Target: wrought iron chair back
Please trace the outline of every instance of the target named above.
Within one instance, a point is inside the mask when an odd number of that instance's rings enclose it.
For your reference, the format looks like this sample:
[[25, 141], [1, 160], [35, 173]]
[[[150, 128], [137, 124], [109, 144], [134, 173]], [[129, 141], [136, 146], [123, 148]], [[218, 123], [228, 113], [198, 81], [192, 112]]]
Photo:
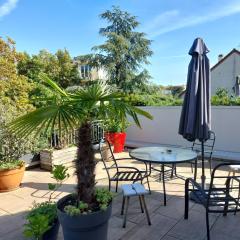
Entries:
[[[222, 213], [224, 217], [231, 212], [235, 214], [240, 210], [240, 206], [239, 202], [240, 198], [240, 172], [238, 175], [232, 176], [228, 173], [229, 169], [229, 166], [240, 165], [239, 161], [238, 163], [223, 163], [216, 166], [213, 170], [211, 175], [211, 179], [209, 189], [207, 190], [202, 189], [201, 185], [197, 183], [194, 179], [190, 178], [186, 179], [185, 186], [185, 209], [184, 218], [188, 220], [189, 202], [189, 191], [193, 194], [199, 202], [201, 204], [205, 207], [206, 211], [206, 219], [207, 235], [207, 239], [210, 240], [209, 213]], [[193, 188], [191, 189], [189, 188], [190, 182]]]
[[[215, 144], [216, 137], [214, 132], [212, 131], [210, 131], [210, 138], [206, 141], [204, 143], [204, 155], [210, 159], [211, 161], [212, 157], [212, 156]], [[192, 145], [192, 150], [199, 152], [201, 152], [201, 142], [199, 140], [195, 140]]]
[[104, 167], [107, 173], [109, 179], [110, 179], [112, 175], [113, 175], [120, 171], [119, 170], [118, 165], [113, 153], [110, 143], [106, 140], [102, 140], [100, 143], [100, 152], [102, 161], [104, 165]]
[[239, 163], [222, 163], [215, 167], [211, 175], [211, 180], [209, 189], [208, 194], [206, 206], [207, 207], [209, 212], [223, 213], [225, 216], [229, 212], [233, 212], [235, 213], [240, 210], [239, 206], [240, 188], [240, 173], [236, 173], [235, 176], [230, 176], [226, 171], [230, 165], [239, 165]]
[[109, 182], [109, 191], [111, 188], [111, 183], [112, 181], [116, 182], [116, 193], [118, 189], [118, 183], [119, 181], [130, 182], [135, 183], [133, 182], [138, 182], [138, 181], [142, 183], [145, 178], [147, 179], [147, 184], [150, 192], [150, 186], [148, 177], [149, 173], [148, 172], [147, 165], [145, 165], [146, 170], [140, 170], [137, 168], [133, 166], [120, 166], [118, 165], [118, 161], [127, 160], [132, 160], [132, 158], [123, 158], [117, 159], [115, 158], [111, 148], [110, 143], [106, 140], [102, 140], [100, 143], [100, 148], [99, 146], [102, 161], [104, 165], [104, 167], [107, 173]]

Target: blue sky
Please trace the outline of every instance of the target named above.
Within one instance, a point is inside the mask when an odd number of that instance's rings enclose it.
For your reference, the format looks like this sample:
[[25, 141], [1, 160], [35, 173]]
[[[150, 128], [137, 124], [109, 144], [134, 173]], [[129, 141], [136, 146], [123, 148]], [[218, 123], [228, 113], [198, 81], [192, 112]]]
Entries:
[[17, 50], [22, 51], [26, 51], [33, 54], [38, 52], [41, 49], [47, 49], [51, 52], [55, 52], [58, 48], [67, 48], [73, 56], [90, 53], [92, 46], [102, 43], [104, 39], [98, 35], [98, 29], [107, 23], [99, 19], [99, 14], [113, 5], [117, 5], [133, 14], [137, 16], [141, 24], [138, 30], [146, 32], [149, 39], [153, 40], [152, 47], [154, 54], [150, 59], [151, 65], [146, 66], [153, 78], [153, 82], [165, 85], [172, 84], [184, 84], [186, 81], [187, 68], [190, 58], [187, 53], [195, 37], [202, 37], [210, 50], [209, 57], [212, 65], [216, 63], [218, 54], [222, 53], [226, 54], [233, 48], [240, 48], [240, 0], [136, 0], [64, 0], [0, 0], [0, 36], [4, 37], [9, 36], [15, 40], [17, 44]]

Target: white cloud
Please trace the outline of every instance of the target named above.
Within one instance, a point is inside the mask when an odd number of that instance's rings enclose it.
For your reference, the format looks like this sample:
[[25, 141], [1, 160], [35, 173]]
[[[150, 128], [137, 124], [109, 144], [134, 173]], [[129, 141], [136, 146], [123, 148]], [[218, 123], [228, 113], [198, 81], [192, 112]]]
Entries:
[[209, 12], [204, 12], [203, 14], [193, 15], [184, 16], [179, 10], [173, 10], [164, 12], [157, 16], [153, 19], [144, 27], [144, 31], [148, 33], [153, 38], [168, 32], [171, 32], [180, 29], [193, 26], [204, 23], [216, 20], [225, 17], [240, 13], [240, 1], [236, 1], [226, 5], [221, 5], [220, 7], [216, 7], [216, 8]]
[[2, 18], [4, 16], [9, 14], [16, 6], [18, 2], [18, 0], [6, 0], [6, 2], [5, 2], [1, 5], [0, 6], [0, 18]]

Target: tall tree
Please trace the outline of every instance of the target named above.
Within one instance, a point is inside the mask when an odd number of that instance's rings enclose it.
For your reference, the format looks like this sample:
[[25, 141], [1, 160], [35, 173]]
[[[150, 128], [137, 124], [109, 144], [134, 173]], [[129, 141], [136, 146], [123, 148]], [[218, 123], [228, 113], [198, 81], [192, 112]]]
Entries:
[[0, 102], [5, 106], [13, 107], [19, 112], [23, 112], [31, 109], [32, 107], [29, 101], [29, 91], [32, 91], [33, 85], [29, 83], [26, 77], [17, 73], [16, 63], [22, 59], [22, 54], [18, 53], [15, 48], [15, 43], [12, 39], [8, 38], [5, 40], [0, 37]]
[[118, 7], [114, 6], [112, 10], [108, 10], [99, 16], [110, 24], [106, 27], [100, 29], [100, 34], [107, 38], [106, 42], [103, 44], [93, 48], [96, 52], [93, 62], [98, 63], [108, 71], [110, 84], [115, 84], [119, 88], [125, 91], [133, 91], [133, 89], [139, 89], [148, 81], [149, 75], [146, 70], [142, 70], [142, 64], [149, 64], [148, 59], [153, 53], [150, 48], [151, 41], [147, 39], [145, 33], [135, 31], [139, 24], [136, 17], [127, 12], [123, 11]]

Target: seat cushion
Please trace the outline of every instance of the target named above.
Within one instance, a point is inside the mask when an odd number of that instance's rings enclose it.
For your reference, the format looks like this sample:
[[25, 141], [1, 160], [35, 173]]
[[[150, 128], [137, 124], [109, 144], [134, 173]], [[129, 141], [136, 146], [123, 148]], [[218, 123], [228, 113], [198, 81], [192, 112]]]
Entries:
[[126, 196], [136, 196], [148, 194], [148, 192], [142, 184], [138, 183], [133, 183], [135, 184], [123, 184], [122, 187], [121, 187], [123, 191], [123, 195]]
[[240, 165], [230, 165], [230, 168], [236, 171], [239, 171], [240, 169]]

